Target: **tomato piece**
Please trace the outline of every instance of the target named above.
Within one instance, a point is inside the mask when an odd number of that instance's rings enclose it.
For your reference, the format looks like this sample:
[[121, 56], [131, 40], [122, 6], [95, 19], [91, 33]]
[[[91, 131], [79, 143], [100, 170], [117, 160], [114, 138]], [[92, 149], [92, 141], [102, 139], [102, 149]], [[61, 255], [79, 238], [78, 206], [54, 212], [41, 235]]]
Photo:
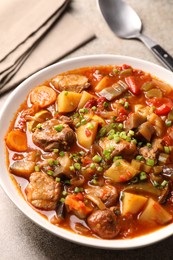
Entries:
[[155, 106], [156, 108], [154, 112], [158, 115], [167, 115], [173, 107], [173, 101], [171, 99], [167, 98], [151, 98], [153, 99], [149, 99], [146, 101], [147, 105], [151, 106]]
[[125, 78], [125, 82], [126, 82], [128, 86], [130, 91], [135, 95], [138, 95], [140, 92], [140, 87], [135, 81], [135, 77], [133, 76], [129, 76]]
[[170, 111], [171, 109], [172, 108], [168, 106], [164, 104], [160, 106], [161, 107], [156, 108], [154, 112], [158, 115], [167, 115]]
[[121, 107], [118, 112], [119, 112], [118, 115], [118, 117], [116, 119], [117, 122], [122, 122], [126, 120], [127, 118], [128, 113], [124, 107]]

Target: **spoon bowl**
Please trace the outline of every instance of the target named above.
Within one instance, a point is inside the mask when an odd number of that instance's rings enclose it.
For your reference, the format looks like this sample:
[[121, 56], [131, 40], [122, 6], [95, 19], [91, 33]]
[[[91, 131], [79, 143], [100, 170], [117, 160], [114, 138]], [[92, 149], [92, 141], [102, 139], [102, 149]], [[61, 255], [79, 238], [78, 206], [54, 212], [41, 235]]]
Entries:
[[163, 48], [148, 37], [142, 33], [142, 23], [139, 17], [135, 11], [125, 2], [121, 0], [98, 0], [98, 4], [101, 12], [103, 16], [113, 32], [119, 37], [125, 39], [131, 39], [135, 38], [138, 39], [144, 43], [153, 53], [163, 65], [164, 65], [172, 71], [173, 71], [173, 59], [170, 54], [167, 53]]

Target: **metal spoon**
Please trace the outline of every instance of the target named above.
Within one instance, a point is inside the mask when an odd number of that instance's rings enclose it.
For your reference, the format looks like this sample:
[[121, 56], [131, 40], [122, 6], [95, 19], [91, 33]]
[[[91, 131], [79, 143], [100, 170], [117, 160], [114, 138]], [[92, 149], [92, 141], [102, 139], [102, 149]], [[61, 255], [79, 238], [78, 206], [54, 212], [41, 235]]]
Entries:
[[148, 37], [143, 34], [142, 33], [142, 23], [139, 17], [136, 13], [128, 4], [121, 0], [98, 0], [98, 4], [103, 15], [108, 24], [112, 30], [118, 37], [126, 39], [130, 39], [134, 38], [138, 39], [144, 43], [154, 54], [158, 59], [161, 62], [168, 68], [172, 71], [173, 71], [173, 59], [163, 48]]

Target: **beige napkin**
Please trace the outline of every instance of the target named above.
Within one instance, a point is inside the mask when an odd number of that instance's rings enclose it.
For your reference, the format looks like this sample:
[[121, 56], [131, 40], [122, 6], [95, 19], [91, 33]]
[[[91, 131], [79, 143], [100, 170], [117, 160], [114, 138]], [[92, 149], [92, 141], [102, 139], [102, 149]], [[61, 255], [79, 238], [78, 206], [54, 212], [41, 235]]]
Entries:
[[[37, 1], [33, 0], [28, 1], [16, 0], [6, 0], [6, 7], [1, 8], [2, 7], [0, 2], [0, 22], [1, 39], [4, 39], [0, 43], [1, 52], [0, 55], [0, 94], [1, 94], [14, 87], [23, 80], [33, 73], [42, 68], [58, 60], [67, 54], [88, 41], [94, 37], [93, 31], [75, 20], [73, 16], [66, 11], [60, 18], [60, 16], [69, 3], [69, 0], [41, 0]], [[14, 3], [19, 7], [17, 9], [18, 13], [13, 15], [12, 8], [14, 11], [16, 6]], [[10, 30], [12, 26], [14, 30]]]

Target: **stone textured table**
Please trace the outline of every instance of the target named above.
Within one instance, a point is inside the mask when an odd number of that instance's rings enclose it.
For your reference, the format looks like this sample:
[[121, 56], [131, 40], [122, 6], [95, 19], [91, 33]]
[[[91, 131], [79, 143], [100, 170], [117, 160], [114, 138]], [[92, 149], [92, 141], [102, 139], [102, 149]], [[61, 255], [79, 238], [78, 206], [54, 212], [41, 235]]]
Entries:
[[[125, 251], [118, 251], [98, 249], [81, 246], [56, 237], [42, 229], [32, 222], [12, 203], [4, 192], [0, 186], [0, 260], [39, 260], [54, 259], [63, 260], [67, 259], [83, 260], [91, 258], [95, 260], [108, 259], [126, 259], [131, 260], [138, 259], [149, 260], [156, 259], [163, 260], [173, 259], [173, 236], [158, 243], [144, 248]], [[116, 37], [110, 30], [103, 20], [98, 11], [95, 0], [74, 0], [71, 5], [70, 11], [79, 21], [87, 26], [91, 26], [95, 30], [96, 38], [84, 46], [69, 55], [68, 57], [74, 57], [91, 54], [109, 54], [126, 55], [141, 58], [159, 64], [156, 59], [142, 43], [136, 40], [123, 40]], [[173, 39], [172, 35], [173, 31], [173, 0], [147, 0], [143, 1], [131, 0], [126, 0], [139, 14], [144, 24], [143, 30], [145, 34], [151, 37], [164, 48], [173, 56]], [[1, 108], [8, 94], [0, 98], [0, 106]]]

